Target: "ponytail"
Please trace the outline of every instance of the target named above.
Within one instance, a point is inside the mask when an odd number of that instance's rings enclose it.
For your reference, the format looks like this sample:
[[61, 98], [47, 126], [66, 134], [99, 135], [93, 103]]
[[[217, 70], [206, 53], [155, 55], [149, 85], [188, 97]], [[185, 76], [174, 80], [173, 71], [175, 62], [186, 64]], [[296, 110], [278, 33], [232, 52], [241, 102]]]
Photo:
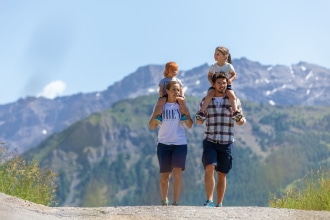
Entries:
[[228, 51], [228, 55], [227, 62], [231, 64], [232, 64], [231, 55]]

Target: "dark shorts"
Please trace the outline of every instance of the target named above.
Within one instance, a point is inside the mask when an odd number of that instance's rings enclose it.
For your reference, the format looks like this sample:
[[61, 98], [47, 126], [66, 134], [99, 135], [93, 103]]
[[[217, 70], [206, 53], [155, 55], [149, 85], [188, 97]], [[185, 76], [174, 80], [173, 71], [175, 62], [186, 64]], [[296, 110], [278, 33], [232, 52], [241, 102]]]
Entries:
[[[232, 90], [232, 85], [231, 84], [226, 86], [228, 87], [225, 89], [229, 90]], [[211, 89], [215, 89], [216, 88], [212, 86], [210, 87], [209, 87], [208, 91], [213, 90]]]
[[219, 144], [215, 143], [205, 140], [203, 140], [203, 150], [202, 161], [204, 168], [208, 165], [214, 165], [217, 172], [227, 173], [231, 170], [232, 166], [232, 162], [233, 158], [232, 157], [231, 152], [233, 145], [233, 143], [227, 144]]
[[157, 155], [159, 163], [160, 169], [160, 173], [171, 172], [173, 168], [182, 168], [183, 171], [185, 169], [185, 165], [187, 153], [187, 145], [167, 145], [160, 143], [158, 143], [157, 148]]

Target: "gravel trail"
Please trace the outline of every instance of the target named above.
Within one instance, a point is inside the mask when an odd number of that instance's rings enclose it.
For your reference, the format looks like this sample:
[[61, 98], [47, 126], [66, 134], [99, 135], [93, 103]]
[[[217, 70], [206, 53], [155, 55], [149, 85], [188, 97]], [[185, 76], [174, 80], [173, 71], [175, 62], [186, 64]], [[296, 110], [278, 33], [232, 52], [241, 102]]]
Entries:
[[194, 219], [209, 220], [224, 219], [247, 220], [303, 220], [309, 220], [313, 219], [322, 220], [330, 220], [330, 211], [311, 211], [288, 209], [284, 209], [265, 207], [232, 207], [210, 208], [195, 206], [170, 206], [166, 207], [160, 206], [129, 206], [107, 207], [90, 208], [76, 207], [48, 207], [30, 202], [0, 193], [0, 219], [3, 220], [86, 220], [159, 220], [186, 220]]

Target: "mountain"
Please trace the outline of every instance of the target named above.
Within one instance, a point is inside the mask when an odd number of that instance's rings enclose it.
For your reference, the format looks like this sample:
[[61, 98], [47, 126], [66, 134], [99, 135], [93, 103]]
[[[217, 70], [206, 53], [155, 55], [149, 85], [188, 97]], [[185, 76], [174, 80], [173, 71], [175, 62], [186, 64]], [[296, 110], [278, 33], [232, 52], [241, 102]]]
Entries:
[[[119, 101], [110, 108], [99, 113], [94, 113], [83, 120], [77, 122], [60, 132], [52, 135], [42, 142], [36, 147], [27, 151], [24, 156], [27, 160], [38, 159], [42, 167], [54, 170], [59, 174], [58, 188], [57, 192], [60, 206], [102, 206], [159, 205], [160, 200], [158, 182], [159, 175], [158, 164], [156, 156], [157, 131], [150, 131], [148, 127], [148, 120], [157, 96], [151, 95]], [[275, 106], [243, 101], [244, 113], [247, 117], [247, 124], [241, 127], [237, 127], [235, 146], [233, 150], [233, 168], [228, 176], [225, 200], [226, 206], [266, 206], [271, 192], [277, 194], [298, 179], [320, 167], [330, 167], [330, 108], [320, 106], [309, 107], [299, 106]], [[186, 169], [183, 175], [184, 183], [180, 205], [200, 205], [205, 201], [203, 178], [203, 170], [201, 161], [203, 130], [203, 125], [194, 125], [192, 129], [187, 131], [188, 143], [188, 152]], [[192, 111], [196, 110], [199, 98], [187, 96], [187, 100]]]
[[[3, 142], [12, 149], [16, 149], [22, 153], [35, 146], [43, 140], [55, 132], [61, 131], [70, 125], [81, 120], [90, 115], [104, 110], [112, 106], [112, 104], [120, 100], [137, 97], [143, 95], [157, 93], [158, 85], [159, 80], [163, 77], [163, 65], [150, 65], [138, 68], [136, 72], [132, 73], [110, 86], [104, 91], [88, 93], [83, 93], [52, 99], [29, 97], [4, 105], [0, 105], [0, 141]], [[330, 80], [327, 76], [330, 74], [330, 70], [317, 65], [301, 62], [297, 64], [289, 66], [278, 65], [274, 66], [266, 65], [251, 61], [245, 58], [232, 60], [238, 76], [233, 85], [233, 87], [239, 98], [259, 103], [266, 103], [280, 105], [298, 105], [307, 106], [311, 105], [326, 106], [330, 105], [330, 95], [325, 91], [329, 90]], [[193, 96], [201, 98], [206, 92], [209, 85], [207, 81], [208, 64], [204, 64], [190, 70], [180, 72], [178, 76], [184, 83], [186, 95]]]

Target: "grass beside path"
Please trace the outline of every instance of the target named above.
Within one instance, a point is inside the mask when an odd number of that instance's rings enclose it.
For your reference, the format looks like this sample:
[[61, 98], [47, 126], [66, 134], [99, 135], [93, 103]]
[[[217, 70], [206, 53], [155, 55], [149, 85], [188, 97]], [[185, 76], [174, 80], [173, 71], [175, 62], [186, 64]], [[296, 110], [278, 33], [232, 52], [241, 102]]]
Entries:
[[321, 170], [313, 172], [311, 176], [307, 176], [300, 181], [288, 190], [282, 195], [278, 199], [273, 193], [271, 199], [268, 204], [273, 207], [284, 208], [296, 209], [307, 210], [321, 210], [330, 211], [330, 170], [319, 169]]
[[35, 160], [31, 161], [26, 161], [20, 156], [16, 153], [10, 152], [8, 150], [3, 143], [0, 143], [0, 192], [20, 198], [26, 200], [36, 203], [48, 206], [56, 205], [55, 199], [56, 193], [56, 184], [57, 174], [50, 170], [44, 170], [40, 168], [38, 161]]

